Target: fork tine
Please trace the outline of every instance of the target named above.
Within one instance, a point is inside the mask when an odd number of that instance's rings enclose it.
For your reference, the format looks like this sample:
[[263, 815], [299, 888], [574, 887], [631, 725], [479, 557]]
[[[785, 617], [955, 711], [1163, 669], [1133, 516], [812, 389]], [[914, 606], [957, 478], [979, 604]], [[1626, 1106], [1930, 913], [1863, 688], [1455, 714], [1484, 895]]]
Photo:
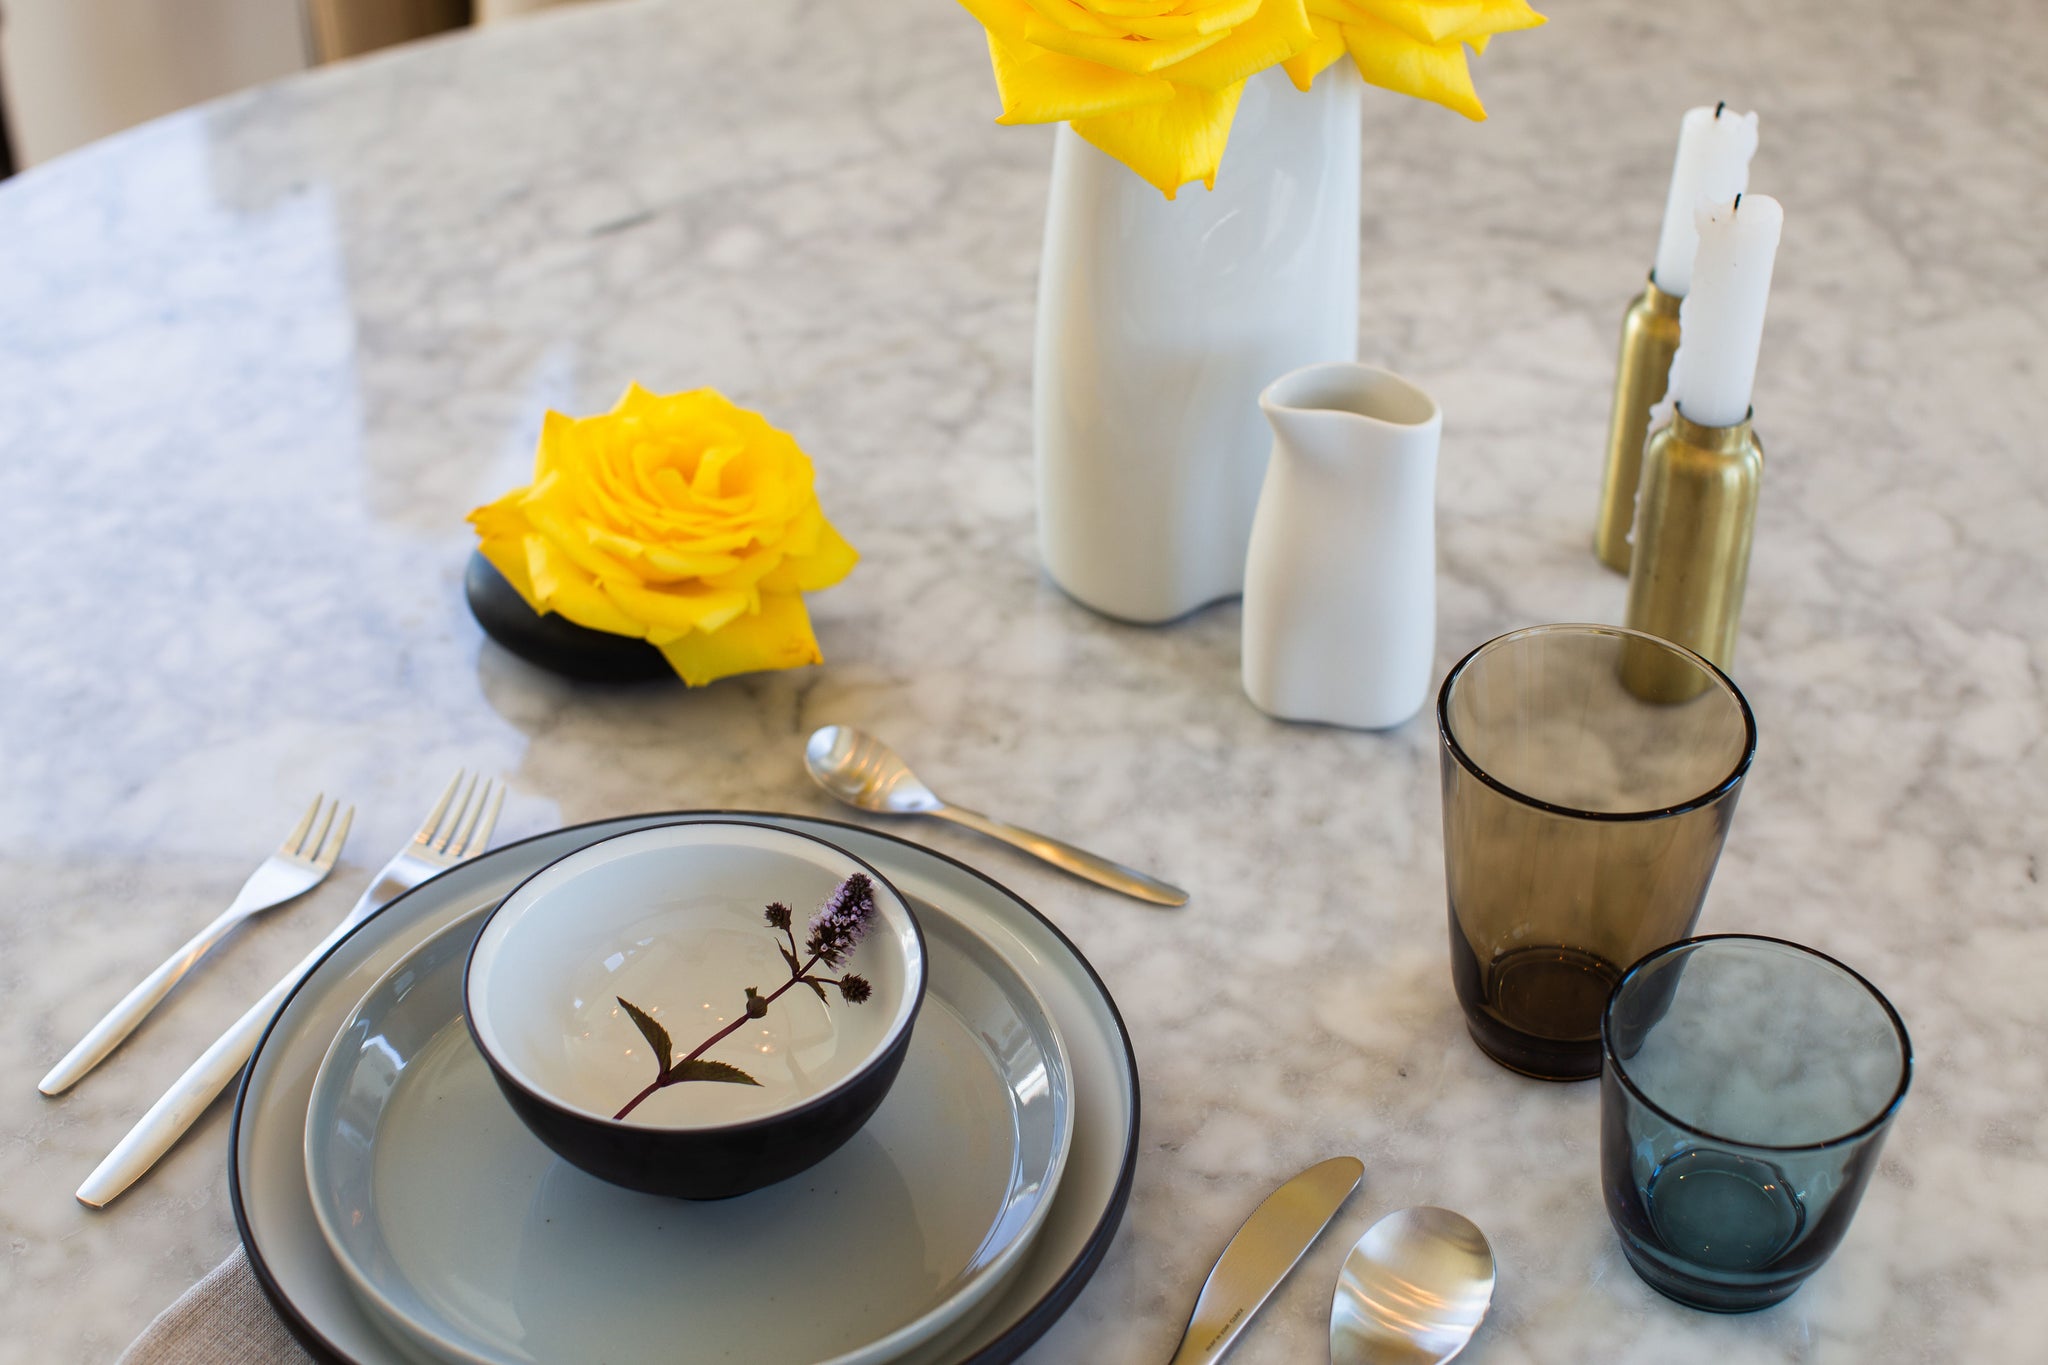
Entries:
[[464, 770], [458, 769], [414, 837], [414, 843], [425, 844], [430, 842], [442, 818], [464, 775]]
[[352, 824], [354, 808], [351, 804], [342, 813], [340, 825], [330, 842], [326, 842], [314, 860], [317, 867], [324, 871], [332, 868], [347, 840]]
[[341, 804], [338, 799], [326, 807], [317, 832], [311, 836], [310, 841], [297, 850], [296, 856], [310, 858], [316, 855], [326, 838], [335, 816]]
[[279, 851], [288, 856], [294, 855], [324, 801], [324, 793], [319, 793], [282, 845]]
[[472, 838], [465, 844], [461, 857], [467, 858], [482, 852], [487, 848], [501, 809], [507, 788], [501, 783], [493, 783], [488, 803]]
[[463, 824], [466, 815], [470, 809], [480, 775], [472, 773], [463, 789], [459, 801], [450, 813], [438, 838], [430, 843], [430, 850], [436, 854], [445, 854]]
[[[494, 780], [482, 779], [480, 773], [478, 777], [483, 783], [483, 788], [473, 806], [468, 799], [469, 793], [465, 793], [464, 812], [466, 818], [462, 820], [451, 834], [447, 847], [457, 860], [466, 856], [464, 849], [488, 799]], [[472, 783], [472, 793], [476, 789]]]
[[[453, 846], [453, 856], [458, 859], [466, 859], [481, 851], [488, 841], [491, 824], [495, 823], [497, 805], [502, 802], [503, 786], [495, 779], [485, 779], [476, 808]], [[488, 809], [490, 824], [482, 823]]]

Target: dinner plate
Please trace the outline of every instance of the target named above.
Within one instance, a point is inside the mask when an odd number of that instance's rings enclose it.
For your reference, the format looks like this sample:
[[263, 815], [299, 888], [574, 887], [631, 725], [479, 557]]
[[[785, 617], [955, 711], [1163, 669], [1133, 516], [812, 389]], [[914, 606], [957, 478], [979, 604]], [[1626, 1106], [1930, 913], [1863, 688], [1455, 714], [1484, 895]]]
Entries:
[[310, 1093], [319, 1064], [350, 1014], [392, 966], [447, 925], [492, 904], [537, 869], [586, 844], [629, 830], [679, 819], [748, 818], [819, 834], [873, 863], [920, 911], [939, 909], [998, 954], [1039, 995], [1068, 1053], [1074, 1091], [1073, 1132], [1068, 1161], [1039, 1234], [981, 1312], [901, 1357], [902, 1365], [959, 1361], [993, 1365], [1014, 1359], [1073, 1303], [1106, 1254], [1127, 1204], [1135, 1164], [1140, 1095], [1135, 1059], [1113, 1001], [1088, 963], [1051, 922], [993, 881], [952, 859], [889, 835], [836, 821], [752, 812], [716, 811], [657, 814], [597, 822], [538, 836], [461, 864], [395, 901], [336, 946], [280, 1009], [258, 1047], [237, 1097], [231, 1136], [230, 1197], [252, 1269], [283, 1318], [316, 1358], [362, 1365], [387, 1365], [402, 1358], [362, 1308], [322, 1235], [308, 1193], [304, 1140]]
[[[325, 1237], [365, 1307], [407, 1356], [457, 1365], [525, 1365], [580, 1358], [597, 1341], [610, 1365], [666, 1365], [679, 1359], [746, 1360], [761, 1365], [879, 1365], [965, 1320], [1017, 1265], [1049, 1209], [1072, 1135], [1072, 1090], [1065, 1052], [1036, 995], [993, 949], [936, 906], [921, 911], [930, 983], [902, 1071], [881, 1108], [844, 1147], [800, 1175], [734, 1199], [691, 1202], [611, 1186], [559, 1159], [533, 1136], [504, 1101], [462, 1020], [464, 961], [486, 911], [457, 919], [392, 967], [350, 1016], [315, 1077], [304, 1138], [309, 1189]], [[763, 1311], [795, 1299], [801, 1311]]]

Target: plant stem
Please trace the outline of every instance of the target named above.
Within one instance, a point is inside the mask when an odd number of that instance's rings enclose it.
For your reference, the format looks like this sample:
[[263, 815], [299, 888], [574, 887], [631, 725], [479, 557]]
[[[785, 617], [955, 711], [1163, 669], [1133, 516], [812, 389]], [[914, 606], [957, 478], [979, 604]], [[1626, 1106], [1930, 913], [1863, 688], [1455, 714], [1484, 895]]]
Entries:
[[662, 1081], [662, 1076], [657, 1076], [656, 1080], [651, 1083], [616, 1113], [613, 1117], [615, 1121], [622, 1120], [636, 1107], [660, 1088]]
[[[624, 1119], [641, 1103], [658, 1090], [673, 1083], [669, 1078], [677, 1066], [698, 1059], [710, 1048], [729, 1036], [753, 1019], [753, 1014], [743, 1010], [739, 1017], [710, 1037], [666, 1071], [662, 1073], [612, 1117], [615, 1121]], [[822, 954], [813, 954], [793, 976], [763, 999], [764, 1007], [770, 1005], [793, 986], [806, 979], [807, 973], [821, 960]]]

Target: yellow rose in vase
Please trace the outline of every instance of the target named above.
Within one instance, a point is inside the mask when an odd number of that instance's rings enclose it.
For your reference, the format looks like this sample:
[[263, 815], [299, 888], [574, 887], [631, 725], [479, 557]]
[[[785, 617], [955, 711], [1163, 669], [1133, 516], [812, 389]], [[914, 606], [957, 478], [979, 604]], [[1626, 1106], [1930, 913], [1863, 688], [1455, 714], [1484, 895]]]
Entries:
[[545, 417], [532, 483], [469, 513], [483, 553], [532, 609], [596, 630], [645, 639], [657, 647], [684, 682], [695, 687], [735, 673], [795, 667], [822, 661], [801, 594], [838, 583], [856, 563], [857, 553], [826, 520], [816, 497], [811, 462], [790, 436], [708, 388], [658, 396], [634, 384], [610, 413], [579, 419], [550, 411]]
[[1348, 53], [1366, 82], [1444, 105], [1477, 120], [1486, 117], [1467, 69], [1466, 51], [1482, 52], [1493, 34], [1546, 22], [1523, 0], [958, 0], [985, 28], [1005, 125], [1069, 121], [1075, 132], [1174, 198], [1180, 185], [1199, 179], [1212, 189], [1245, 79], [1278, 63], [1304, 91], [1317, 73]]

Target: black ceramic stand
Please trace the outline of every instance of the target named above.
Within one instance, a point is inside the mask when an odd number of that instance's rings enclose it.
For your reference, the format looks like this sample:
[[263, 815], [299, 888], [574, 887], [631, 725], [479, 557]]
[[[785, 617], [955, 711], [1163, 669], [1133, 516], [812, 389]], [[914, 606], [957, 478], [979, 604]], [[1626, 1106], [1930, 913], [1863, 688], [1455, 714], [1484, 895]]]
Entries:
[[537, 614], [481, 552], [473, 552], [465, 572], [465, 593], [470, 610], [486, 634], [515, 655], [539, 667], [575, 680], [618, 683], [676, 678], [661, 652], [645, 640], [593, 630], [576, 624], [555, 613]]

